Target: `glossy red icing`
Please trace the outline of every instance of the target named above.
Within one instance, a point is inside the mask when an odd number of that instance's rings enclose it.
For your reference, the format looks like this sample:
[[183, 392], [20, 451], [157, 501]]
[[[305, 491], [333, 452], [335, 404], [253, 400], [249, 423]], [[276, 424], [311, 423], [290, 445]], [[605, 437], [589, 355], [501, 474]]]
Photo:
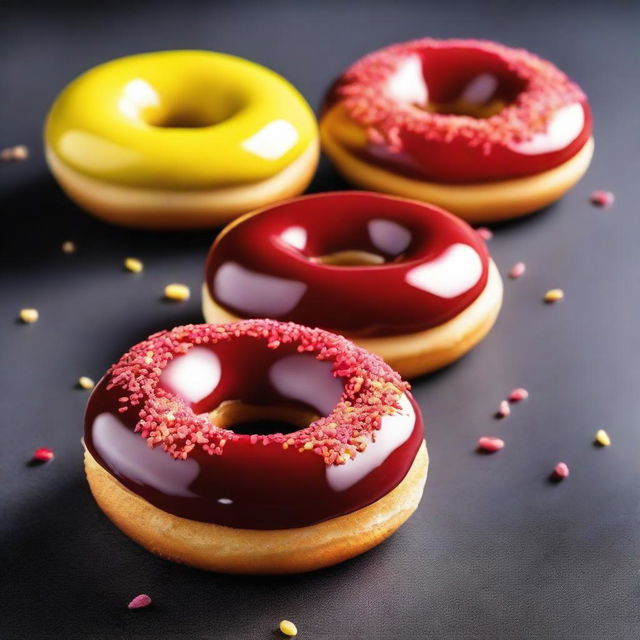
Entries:
[[[220, 305], [239, 317], [270, 317], [320, 327], [354, 336], [393, 335], [417, 331], [440, 325], [459, 314], [477, 298], [487, 284], [488, 254], [483, 240], [463, 221], [431, 205], [367, 192], [337, 192], [307, 196], [273, 206], [230, 227], [215, 242], [208, 256], [205, 279], [210, 295]], [[338, 266], [319, 263], [316, 258], [346, 250], [366, 251], [384, 259], [384, 264], [364, 266]]]
[[[333, 86], [326, 105], [344, 104], [349, 116], [367, 129], [370, 142], [366, 148], [350, 150], [364, 159], [419, 179], [448, 183], [469, 183], [498, 180], [530, 175], [553, 168], [569, 160], [584, 146], [592, 132], [591, 112], [584, 92], [551, 63], [523, 50], [483, 41], [423, 39], [389, 47], [368, 55], [348, 69]], [[453, 105], [465, 96], [466, 102], [481, 107], [499, 101], [506, 105], [495, 114], [485, 118], [447, 113], [447, 105]]]
[[[158, 334], [133, 348], [99, 381], [88, 402], [85, 421], [85, 445], [96, 461], [124, 485], [160, 509], [185, 518], [240, 528], [275, 529], [305, 526], [355, 511], [379, 499], [401, 482], [412, 463], [423, 438], [423, 426], [419, 408], [400, 379], [385, 363], [340, 337], [321, 331], [268, 321], [249, 321], [227, 325], [193, 325]], [[323, 417], [298, 432], [298, 426], [280, 425], [282, 433], [272, 433], [273, 421], [241, 426], [235, 431], [212, 429], [202, 441], [193, 436], [201, 428], [198, 418], [226, 400], [239, 400], [249, 404], [267, 406], [285, 403], [310, 409]], [[148, 417], [164, 402], [165, 413], [154, 413], [153, 426], [161, 437], [155, 439], [150, 435]], [[326, 460], [350, 452], [344, 464], [328, 464]], [[179, 415], [191, 417], [179, 429], [170, 431]]]

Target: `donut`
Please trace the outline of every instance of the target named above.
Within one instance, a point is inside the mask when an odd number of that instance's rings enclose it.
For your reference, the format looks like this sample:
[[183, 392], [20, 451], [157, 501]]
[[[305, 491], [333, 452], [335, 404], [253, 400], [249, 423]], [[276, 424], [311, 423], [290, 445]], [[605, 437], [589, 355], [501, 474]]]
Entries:
[[103, 377], [88, 400], [84, 434], [86, 476], [99, 507], [125, 533], [153, 553], [202, 569], [233, 573], [272, 574], [301, 572], [328, 566], [364, 552], [390, 536], [417, 508], [426, 479], [428, 463], [421, 413], [405, 382], [383, 361], [339, 336], [321, 330], [268, 320], [250, 320], [236, 323], [189, 325], [158, 333], [130, 349]]
[[586, 96], [578, 86], [552, 64], [522, 49], [514, 49], [493, 42], [470, 40], [437, 40], [427, 38], [387, 47], [364, 57], [344, 72], [328, 92], [320, 122], [320, 131], [323, 148], [341, 174], [356, 186], [437, 204], [470, 222], [491, 222], [528, 214], [554, 202], [579, 181], [587, 169], [593, 153], [592, 118]]
[[206, 263], [203, 291], [203, 315], [208, 322], [229, 322], [243, 318], [266, 317], [318, 327], [341, 334], [379, 356], [406, 379], [438, 369], [461, 357], [487, 334], [496, 319], [502, 300], [502, 280], [481, 237], [463, 221], [438, 208], [424, 203], [368, 192], [336, 192], [304, 196], [245, 216], [225, 228], [212, 245]]
[[273, 71], [242, 58], [215, 52], [182, 50], [140, 54], [117, 59], [91, 69], [69, 84], [56, 99], [45, 122], [45, 151], [50, 170], [71, 199], [87, 211], [111, 223], [140, 228], [195, 228], [219, 226], [250, 210], [303, 192], [317, 165], [319, 144], [315, 116], [304, 99], [292, 85]]

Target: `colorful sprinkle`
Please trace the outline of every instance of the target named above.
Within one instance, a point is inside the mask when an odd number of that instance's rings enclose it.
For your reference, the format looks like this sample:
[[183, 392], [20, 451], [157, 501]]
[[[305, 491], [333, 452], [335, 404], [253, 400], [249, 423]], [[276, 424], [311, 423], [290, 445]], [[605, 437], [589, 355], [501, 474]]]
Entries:
[[279, 625], [280, 631], [285, 635], [291, 637], [296, 636], [298, 632], [296, 625], [292, 622], [287, 620], [282, 620]]
[[597, 190], [590, 193], [590, 202], [596, 206], [605, 207], [609, 207], [614, 204], [615, 198], [614, 193], [607, 191]]
[[66, 254], [74, 254], [77, 250], [76, 244], [72, 241], [66, 241], [62, 243], [61, 248], [62, 252]]
[[551, 289], [546, 292], [544, 296], [544, 301], [549, 304], [555, 303], [562, 300], [564, 297], [564, 293], [562, 289]]
[[132, 610], [137, 609], [144, 608], [150, 605], [152, 602], [151, 598], [146, 594], [140, 594], [131, 600], [128, 605], [128, 609]]
[[124, 262], [124, 266], [125, 270], [134, 273], [138, 273], [142, 272], [144, 267], [143, 263], [139, 259], [131, 257], [127, 257]]
[[509, 394], [508, 398], [509, 402], [516, 403], [524, 400], [528, 398], [529, 394], [527, 390], [523, 388], [516, 388]]
[[526, 269], [526, 265], [522, 262], [518, 262], [512, 266], [509, 272], [509, 277], [513, 279], [517, 279], [521, 277], [525, 273]]
[[489, 228], [485, 227], [480, 227], [476, 229], [476, 232], [483, 240], [487, 241], [489, 240], [493, 237], [493, 233]]
[[81, 376], [78, 380], [78, 386], [83, 389], [89, 390], [93, 389], [95, 385], [94, 381], [90, 378], [86, 376]]
[[33, 308], [25, 308], [20, 311], [19, 318], [22, 323], [29, 324], [37, 322], [39, 318], [39, 313], [37, 309]]
[[23, 145], [19, 145], [11, 147], [5, 148], [0, 151], [0, 161], [7, 162], [17, 162], [26, 160], [28, 157], [28, 148]]
[[553, 476], [558, 479], [564, 479], [568, 477], [570, 473], [569, 468], [567, 464], [563, 462], [559, 462], [554, 468], [553, 472]]
[[611, 440], [608, 434], [604, 429], [601, 429], [596, 432], [595, 441], [598, 445], [603, 447], [607, 447], [611, 445]]
[[485, 436], [478, 439], [478, 447], [483, 451], [492, 453], [500, 450], [504, 448], [505, 444], [501, 438]]
[[511, 411], [509, 404], [507, 400], [504, 400], [500, 402], [497, 412], [496, 410], [496, 416], [499, 418], [504, 418], [510, 415]]
[[35, 450], [32, 455], [32, 459], [36, 461], [43, 462], [47, 462], [53, 460], [54, 456], [54, 453], [50, 448], [40, 447]]
[[183, 284], [176, 283], [172, 283], [167, 285], [164, 290], [164, 295], [165, 299], [177, 301], [187, 301], [190, 297], [190, 290], [188, 286]]

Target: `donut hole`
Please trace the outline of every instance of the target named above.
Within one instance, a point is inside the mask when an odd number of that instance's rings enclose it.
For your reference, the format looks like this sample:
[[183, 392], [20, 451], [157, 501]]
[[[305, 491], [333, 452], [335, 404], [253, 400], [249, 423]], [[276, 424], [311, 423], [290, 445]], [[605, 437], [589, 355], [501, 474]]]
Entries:
[[202, 128], [217, 125], [231, 118], [238, 110], [236, 106], [222, 101], [201, 102], [203, 103], [191, 104], [178, 104], [168, 105], [160, 109], [142, 111], [142, 118], [148, 125], [161, 128]]
[[271, 405], [262, 405], [250, 404], [237, 400], [229, 400], [223, 402], [209, 414], [209, 420], [215, 427], [227, 429], [239, 434], [254, 435], [268, 435], [276, 433], [291, 433], [307, 427], [320, 417], [313, 408], [302, 403], [282, 403]]
[[429, 49], [404, 61], [392, 77], [390, 85], [397, 99], [409, 102], [416, 108], [445, 115], [462, 115], [477, 118], [488, 118], [496, 114], [515, 101], [520, 93], [526, 88], [527, 82], [508, 66], [507, 62], [494, 53], [471, 47], [448, 47]]
[[354, 249], [338, 251], [318, 257], [312, 257], [311, 260], [318, 263], [328, 265], [348, 267], [355, 267], [379, 265], [386, 262], [385, 257], [368, 251]]

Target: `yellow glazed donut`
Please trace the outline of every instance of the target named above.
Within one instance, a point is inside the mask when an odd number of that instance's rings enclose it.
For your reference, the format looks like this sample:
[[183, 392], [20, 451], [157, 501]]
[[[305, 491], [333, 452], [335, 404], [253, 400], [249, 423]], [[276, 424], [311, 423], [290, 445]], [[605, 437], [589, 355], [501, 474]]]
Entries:
[[301, 193], [309, 183], [318, 161], [318, 135], [314, 114], [300, 93], [277, 73], [252, 62], [222, 53], [186, 50], [148, 53], [113, 60], [89, 70], [67, 86], [55, 101], [46, 120], [45, 145], [48, 164], [62, 187], [77, 204], [96, 216], [112, 223], [144, 228], [196, 228], [220, 225], [248, 211]]

